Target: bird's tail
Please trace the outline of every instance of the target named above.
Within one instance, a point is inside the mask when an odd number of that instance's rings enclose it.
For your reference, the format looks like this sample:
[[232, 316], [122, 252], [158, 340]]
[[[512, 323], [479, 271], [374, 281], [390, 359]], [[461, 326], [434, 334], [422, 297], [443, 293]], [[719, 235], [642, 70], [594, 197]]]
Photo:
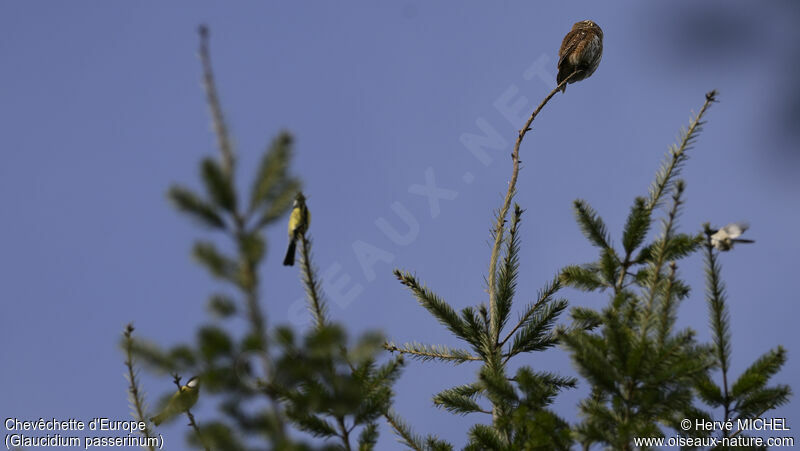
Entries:
[[286, 255], [283, 262], [283, 266], [293, 266], [294, 264], [296, 248], [296, 238], [292, 238], [289, 243]]
[[[564, 76], [563, 78], [559, 72], [559, 76], [557, 78], [557, 85], [561, 83], [565, 77]], [[566, 84], [565, 84], [561, 87], [560, 91], [563, 93], [565, 93], [566, 88]]]
[[740, 243], [753, 243], [756, 241], [749, 239], [742, 239], [736, 238], [738, 239], [732, 239], [733, 242]]
[[[559, 66], [559, 69], [556, 80], [557, 85], [561, 84], [562, 81], [570, 75], [570, 74], [565, 73]], [[565, 84], [561, 87], [560, 92], [565, 93], [566, 88], [566, 84]]]
[[154, 425], [158, 426], [166, 419], [166, 415], [162, 411], [162, 413], [150, 418], [150, 420]]

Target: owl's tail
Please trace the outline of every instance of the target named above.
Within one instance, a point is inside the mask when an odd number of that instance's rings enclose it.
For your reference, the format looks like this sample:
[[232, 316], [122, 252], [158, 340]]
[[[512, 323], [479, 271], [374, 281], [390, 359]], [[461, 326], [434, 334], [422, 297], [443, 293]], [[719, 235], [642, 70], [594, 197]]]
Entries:
[[[557, 76], [557, 84], [561, 84], [564, 79], [569, 75], [567, 74], [562, 74], [564, 73], [560, 70]], [[567, 84], [565, 84], [561, 87], [560, 91], [563, 93], [565, 92]]]

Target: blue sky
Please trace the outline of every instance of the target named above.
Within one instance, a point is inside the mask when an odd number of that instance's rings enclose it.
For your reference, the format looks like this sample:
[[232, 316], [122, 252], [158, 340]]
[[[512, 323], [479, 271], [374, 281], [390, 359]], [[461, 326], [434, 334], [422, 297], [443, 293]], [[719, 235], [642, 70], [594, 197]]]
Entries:
[[[0, 7], [0, 127], [4, 141], [0, 169], [0, 279], [3, 313], [0, 317], [0, 418], [127, 418], [128, 410], [118, 338], [126, 322], [134, 321], [139, 335], [167, 345], [189, 340], [197, 326], [209, 321], [204, 300], [217, 286], [188, 256], [193, 239], [208, 235], [171, 209], [164, 192], [174, 181], [196, 187], [199, 158], [217, 152], [200, 82], [196, 26], [206, 22], [212, 29], [212, 53], [223, 104], [236, 144], [241, 180], [249, 181], [262, 150], [280, 129], [289, 129], [297, 138], [295, 170], [303, 178], [314, 218], [312, 227], [317, 263], [329, 283], [346, 276], [344, 291], [355, 290], [350, 298], [329, 291], [332, 315], [355, 332], [379, 328], [396, 341], [456, 344], [392, 277], [391, 268], [410, 269], [456, 308], [484, 301], [483, 280], [488, 263], [490, 221], [506, 187], [515, 132], [522, 124], [501, 106], [524, 100], [524, 117], [553, 86], [558, 45], [574, 21], [591, 18], [605, 29], [605, 49], [601, 66], [591, 78], [570, 87], [547, 106], [524, 143], [517, 201], [527, 210], [522, 229], [520, 308], [563, 266], [596, 258], [574, 222], [570, 202], [583, 197], [599, 211], [616, 239], [634, 196], [644, 194], [667, 147], [711, 88], [721, 92], [684, 173], [688, 186], [681, 230], [695, 232], [703, 222], [749, 221], [755, 243], [721, 256], [732, 316], [734, 375], [778, 343], [789, 348], [789, 361], [775, 382], [800, 381], [794, 279], [797, 275], [798, 170], [798, 41], [794, 27], [800, 12], [791, 2], [675, 4], [556, 2], [377, 3], [364, 1], [344, 6], [327, 2], [225, 4], [218, 2], [128, 3], [82, 2], [4, 2]], [[411, 362], [398, 385], [397, 409], [420, 433], [436, 433], [461, 445], [466, 427], [479, 419], [456, 417], [432, 407], [431, 394], [474, 378], [477, 367]], [[286, 233], [282, 224], [269, 230], [263, 303], [272, 324], [304, 321], [292, 306], [304, 295], [296, 273], [280, 265]], [[680, 310], [680, 324], [695, 328], [703, 340], [709, 337], [699, 254], [681, 264], [680, 273], [695, 289]], [[481, 134], [481, 127], [494, 129], [502, 139], [483, 164], [463, 144], [464, 134]], [[523, 359], [534, 367], [574, 374], [567, 355], [559, 349]], [[382, 218], [402, 231], [397, 205], [413, 217], [419, 229], [406, 241], [389, 238], [377, 224]], [[409, 187], [425, 183], [427, 174], [452, 195], [435, 210]], [[386, 261], [365, 272], [354, 255], [354, 242], [382, 248]], [[573, 419], [582, 390], [559, 397], [556, 411]], [[143, 377], [151, 401], [170, 386], [169, 378]], [[565, 291], [574, 305], [602, 306], [606, 298]], [[170, 450], [184, 447], [181, 426], [165, 429]], [[383, 428], [380, 449], [396, 449], [394, 438]], [[775, 415], [798, 419], [794, 400]]]

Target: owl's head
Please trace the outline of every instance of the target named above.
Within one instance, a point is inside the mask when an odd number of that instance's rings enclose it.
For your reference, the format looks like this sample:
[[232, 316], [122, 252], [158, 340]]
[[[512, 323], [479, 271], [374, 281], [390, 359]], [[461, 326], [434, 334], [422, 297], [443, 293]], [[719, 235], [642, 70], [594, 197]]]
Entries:
[[596, 23], [591, 20], [585, 20], [577, 22], [573, 25], [573, 30], [577, 29], [590, 30], [602, 35], [602, 30]]

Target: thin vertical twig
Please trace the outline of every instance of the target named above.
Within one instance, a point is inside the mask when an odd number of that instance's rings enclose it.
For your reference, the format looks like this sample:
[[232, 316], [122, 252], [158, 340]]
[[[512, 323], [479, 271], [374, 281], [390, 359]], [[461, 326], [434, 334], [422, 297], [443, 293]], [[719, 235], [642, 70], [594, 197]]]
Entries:
[[[531, 130], [531, 124], [544, 107], [579, 71], [574, 71], [553, 89], [541, 102], [528, 119], [522, 129], [520, 129], [511, 155], [513, 164], [512, 174], [505, 197], [504, 202], [497, 215], [497, 221], [494, 228], [494, 242], [490, 259], [490, 264], [488, 277], [489, 305], [489, 331], [495, 352], [500, 353], [502, 349], [499, 345], [501, 332], [497, 310], [496, 276], [501, 244], [504, 237], [504, 228], [509, 209], [514, 196], [520, 167], [519, 153], [521, 144], [527, 132]], [[499, 417], [498, 406], [493, 404], [492, 411], [493, 421], [495, 425]], [[498, 355], [493, 361], [502, 362]]]
[[[232, 180], [235, 162], [235, 157], [214, 79], [209, 48], [209, 30], [207, 26], [201, 25], [198, 30], [200, 38], [199, 54], [203, 71], [203, 83], [212, 119], [214, 129], [222, 159], [223, 169], [226, 175]], [[269, 352], [269, 342], [265, 316], [259, 304], [257, 268], [252, 260], [243, 256], [242, 261], [243, 277], [242, 290], [244, 291], [248, 313], [252, 328], [263, 349], [259, 354], [265, 376], [268, 380], [273, 380], [274, 371]], [[280, 403], [274, 393], [266, 391], [276, 424], [279, 441], [284, 441], [286, 437], [286, 428], [281, 412]], [[233, 240], [240, 243], [251, 234], [246, 225], [245, 216], [236, 210], [233, 214], [234, 220], [234, 229], [231, 234]]]
[[717, 91], [713, 90], [705, 94], [706, 100], [697, 115], [691, 120], [688, 128], [680, 141], [679, 145], [673, 148], [671, 152], [671, 159], [667, 166], [663, 168], [663, 176], [659, 177], [663, 182], [656, 184], [647, 205], [647, 209], [651, 211], [656, 208], [668, 187], [674, 172], [680, 168], [682, 162], [687, 158], [685, 153], [690, 146], [694, 138], [701, 128], [703, 124], [702, 119], [710, 106], [716, 102]]
[[[300, 234], [301, 248], [301, 268], [302, 280], [309, 303], [309, 308], [315, 321], [314, 328], [318, 330], [322, 329], [329, 323], [326, 306], [318, 277], [311, 258], [311, 247], [312, 241], [304, 232]], [[336, 435], [341, 439], [343, 449], [347, 451], [352, 450], [350, 439], [350, 433], [355, 426], [354, 422], [351, 428], [346, 427], [345, 416], [341, 415], [334, 415], [339, 431]], [[343, 359], [347, 364], [353, 376], [357, 369], [349, 359], [346, 345], [342, 345], [339, 350]], [[333, 360], [328, 360], [328, 368], [333, 378], [336, 374], [336, 370]]]
[[704, 232], [706, 236], [704, 245], [706, 254], [707, 298], [709, 305], [712, 328], [714, 336], [716, 358], [719, 364], [723, 382], [722, 392], [723, 398], [724, 418], [729, 420], [731, 413], [731, 395], [729, 391], [728, 373], [730, 364], [729, 323], [728, 311], [726, 303], [725, 287], [720, 275], [720, 268], [711, 238], [714, 232], [706, 223]]
[[[126, 356], [125, 364], [128, 371], [127, 377], [129, 382], [129, 390], [130, 398], [136, 414], [135, 419], [146, 424], [142, 432], [149, 444], [151, 439], [150, 429], [144, 413], [144, 403], [143, 396], [139, 390], [134, 367], [133, 346], [133, 339], [132, 334], [134, 330], [133, 324], [129, 323], [126, 327], [124, 333], [124, 344]], [[155, 451], [154, 445], [148, 445], [149, 451]]]
[[213, 125], [219, 148], [223, 158], [223, 169], [229, 178], [233, 171], [235, 159], [232, 145], [216, 88], [210, 57], [209, 46], [209, 37], [210, 33], [207, 25], [201, 25], [198, 30], [200, 37], [200, 46], [199, 53], [203, 71], [203, 83], [212, 117]]
[[311, 258], [311, 239], [307, 237], [305, 233], [300, 234], [301, 246], [301, 263], [302, 279], [307, 295], [310, 309], [315, 321], [315, 328], [320, 328], [324, 327], [327, 321], [326, 316], [326, 306], [320, 288], [320, 284], [314, 267]]
[[[710, 106], [717, 101], [716, 99], [717, 91], [713, 90], [705, 94], [706, 100], [697, 115], [691, 120], [688, 128], [681, 138], [679, 143], [673, 147], [669, 154], [671, 159], [661, 165], [655, 184], [651, 187], [650, 198], [646, 204], [646, 208], [649, 215], [657, 207], [668, 188], [672, 177], [680, 170], [681, 164], [687, 158], [686, 152], [690, 147], [691, 143], [703, 124], [702, 119]], [[626, 285], [625, 279], [628, 274], [628, 268], [632, 265], [631, 254], [626, 252], [626, 255], [623, 261], [619, 276], [614, 286], [614, 292], [616, 296]]]
[[651, 264], [651, 273], [648, 278], [648, 289], [644, 313], [645, 317], [641, 331], [641, 339], [645, 339], [650, 329], [653, 312], [657, 296], [661, 292], [660, 288], [663, 278], [662, 270], [667, 263], [666, 259], [669, 246], [673, 237], [675, 222], [682, 204], [682, 197], [685, 186], [681, 179], [676, 182], [673, 198], [673, 203], [664, 222], [664, 230], [655, 253], [656, 259]]
[[344, 417], [342, 416], [336, 416], [337, 424], [340, 430], [339, 435], [343, 443], [343, 447], [345, 451], [352, 451], [352, 448], [350, 444], [349, 435], [351, 430], [347, 428]]
[[528, 119], [522, 129], [520, 129], [511, 155], [513, 164], [512, 174], [502, 206], [498, 213], [497, 220], [494, 230], [495, 239], [492, 250], [488, 278], [488, 287], [490, 299], [490, 330], [494, 340], [498, 341], [500, 332], [494, 312], [496, 307], [496, 274], [501, 245], [504, 235], [504, 227], [509, 209], [514, 195], [520, 167], [519, 153], [521, 144], [527, 132], [531, 130], [531, 124], [544, 107], [578, 72], [575, 71], [562, 81], [544, 98]]

